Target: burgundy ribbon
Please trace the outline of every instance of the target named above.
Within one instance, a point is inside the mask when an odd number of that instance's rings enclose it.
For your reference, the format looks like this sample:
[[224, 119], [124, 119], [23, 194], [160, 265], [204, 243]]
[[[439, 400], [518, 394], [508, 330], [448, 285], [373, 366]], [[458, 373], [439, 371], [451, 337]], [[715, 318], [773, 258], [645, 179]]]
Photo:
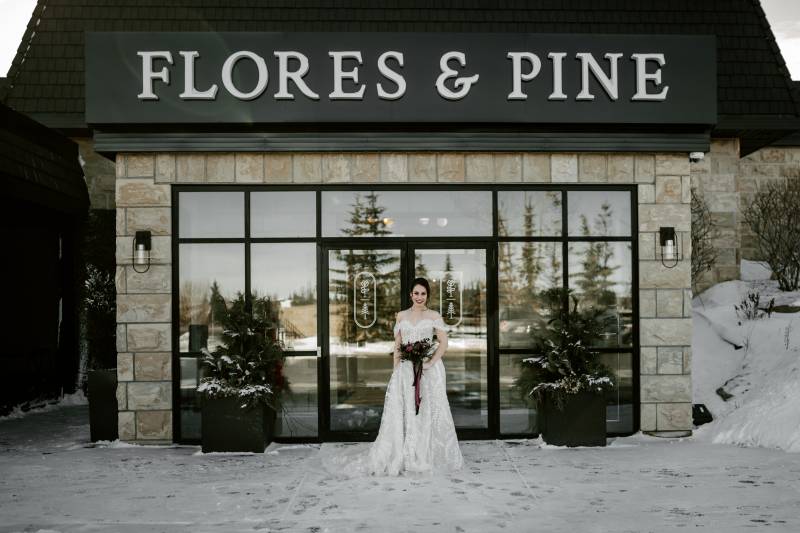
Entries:
[[419, 407], [421, 400], [420, 389], [420, 385], [423, 368], [423, 365], [421, 361], [414, 363], [414, 379], [413, 384], [415, 391], [415, 415], [418, 415], [419, 411]]

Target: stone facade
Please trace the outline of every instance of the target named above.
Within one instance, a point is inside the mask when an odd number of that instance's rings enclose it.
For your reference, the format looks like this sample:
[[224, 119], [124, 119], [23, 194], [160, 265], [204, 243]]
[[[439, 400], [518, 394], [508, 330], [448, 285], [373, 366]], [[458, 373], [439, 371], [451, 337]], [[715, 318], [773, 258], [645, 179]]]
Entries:
[[800, 147], [767, 147], [741, 158], [737, 139], [713, 139], [711, 145], [711, 150], [701, 162], [691, 164], [692, 185], [701, 191], [709, 204], [713, 219], [719, 229], [718, 237], [712, 243], [719, 255], [714, 268], [696, 281], [697, 290], [702, 290], [718, 282], [739, 278], [739, 267], [741, 259], [760, 260], [752, 233], [743, 221], [741, 213], [749, 205], [758, 189], [769, 181], [787, 178], [800, 178]]
[[80, 159], [84, 172], [88, 189], [91, 209], [114, 209], [115, 191], [115, 167], [113, 162], [94, 151], [94, 141], [90, 138], [71, 138], [79, 147]]
[[[641, 429], [649, 432], [691, 431], [691, 338], [689, 244], [690, 219], [689, 192], [691, 170], [686, 154], [518, 153], [446, 153], [265, 153], [119, 154], [116, 163], [117, 251], [118, 390], [120, 439], [131, 442], [163, 442], [172, 440], [171, 311], [171, 188], [172, 183], [505, 183], [636, 183], [639, 201], [638, 213], [641, 361]], [[683, 259], [671, 270], [662, 265], [655, 248], [660, 225], [675, 226], [684, 248]], [[131, 266], [131, 244], [134, 231], [146, 228], [153, 232], [152, 267], [145, 273], [136, 273]]]

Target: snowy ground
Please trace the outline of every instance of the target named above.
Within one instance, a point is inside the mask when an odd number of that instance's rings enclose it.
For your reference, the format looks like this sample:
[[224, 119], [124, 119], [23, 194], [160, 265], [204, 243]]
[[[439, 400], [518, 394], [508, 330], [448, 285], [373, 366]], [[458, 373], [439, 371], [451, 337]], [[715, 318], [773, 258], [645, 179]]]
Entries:
[[[699, 528], [711, 532], [759, 531], [800, 532], [800, 453], [800, 429], [800, 313], [775, 314], [762, 320], [740, 322], [733, 308], [751, 289], [760, 291], [763, 305], [774, 296], [778, 305], [800, 305], [800, 292], [782, 294], [759, 265], [743, 261], [743, 281], [724, 282], [695, 298], [692, 373], [694, 402], [707, 404], [716, 421], [695, 429], [692, 438], [662, 439], [640, 435], [609, 440], [608, 447], [568, 449], [548, 446], [537, 440], [460, 442], [466, 463], [464, 471], [444, 476], [344, 479], [322, 468], [326, 456], [369, 444], [271, 445], [263, 455], [203, 454], [193, 446], [144, 447], [113, 443], [89, 444], [88, 407], [79, 395], [28, 413], [17, 411], [0, 420], [0, 533], [143, 532], [266, 532], [437, 531], [658, 532]], [[731, 396], [726, 402], [715, 391], [720, 387]]]
[[320, 532], [381, 531], [440, 531], [465, 532], [518, 531], [637, 532], [685, 530], [688, 526], [714, 532], [749, 531], [800, 531], [800, 456], [777, 450], [638, 436], [611, 440], [608, 447], [570, 449], [545, 446], [539, 441], [467, 441], [460, 443], [467, 463], [464, 472], [438, 477], [339, 479], [320, 468], [322, 454], [335, 453], [337, 445], [271, 445], [266, 453], [257, 455], [201, 454], [192, 446], [148, 447], [124, 445], [91, 447], [86, 406], [74, 405], [0, 421], [0, 532], [227, 532], [307, 531]]

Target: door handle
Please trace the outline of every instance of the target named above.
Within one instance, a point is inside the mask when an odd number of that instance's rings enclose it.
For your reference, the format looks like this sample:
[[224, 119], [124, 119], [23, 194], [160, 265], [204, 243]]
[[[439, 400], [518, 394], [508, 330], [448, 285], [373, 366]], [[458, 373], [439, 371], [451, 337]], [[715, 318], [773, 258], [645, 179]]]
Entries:
[[317, 358], [321, 358], [322, 356], [322, 350], [321, 346], [317, 346], [316, 351], [316, 356]]

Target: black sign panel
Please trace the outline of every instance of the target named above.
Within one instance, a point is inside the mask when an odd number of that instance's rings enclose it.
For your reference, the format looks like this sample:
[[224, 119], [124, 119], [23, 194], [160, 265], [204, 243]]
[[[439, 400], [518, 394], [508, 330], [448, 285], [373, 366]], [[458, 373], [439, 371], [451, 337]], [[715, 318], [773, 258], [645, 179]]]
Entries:
[[88, 33], [86, 41], [86, 117], [89, 124], [200, 124], [338, 123], [707, 124], [716, 123], [716, 65], [714, 37], [700, 36], [552, 34], [377, 33], [122, 33]]

